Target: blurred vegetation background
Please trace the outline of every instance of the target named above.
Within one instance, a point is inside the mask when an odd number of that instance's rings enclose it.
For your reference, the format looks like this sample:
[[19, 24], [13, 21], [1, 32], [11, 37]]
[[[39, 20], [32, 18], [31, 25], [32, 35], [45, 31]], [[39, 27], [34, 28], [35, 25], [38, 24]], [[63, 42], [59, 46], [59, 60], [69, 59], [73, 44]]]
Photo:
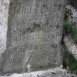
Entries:
[[[64, 33], [63, 31], [65, 37], [66, 35], [69, 36], [70, 34], [70, 36], [73, 40], [74, 43], [77, 44], [77, 22], [74, 22], [73, 19], [74, 19], [73, 15], [74, 11], [73, 13], [71, 9], [67, 9], [65, 10], [64, 23], [64, 31], [63, 29]], [[64, 52], [65, 56], [64, 54], [64, 61], [63, 62], [64, 68], [68, 69], [73, 73], [77, 74], [77, 61], [72, 54], [68, 52], [68, 50], [65, 45], [64, 46], [66, 50]], [[68, 5], [72, 6], [75, 10], [76, 13], [77, 11], [77, 0], [68, 0], [67, 6]], [[77, 16], [77, 15], [76, 14], [76, 16]], [[76, 19], [76, 21], [77, 21], [77, 20]]]

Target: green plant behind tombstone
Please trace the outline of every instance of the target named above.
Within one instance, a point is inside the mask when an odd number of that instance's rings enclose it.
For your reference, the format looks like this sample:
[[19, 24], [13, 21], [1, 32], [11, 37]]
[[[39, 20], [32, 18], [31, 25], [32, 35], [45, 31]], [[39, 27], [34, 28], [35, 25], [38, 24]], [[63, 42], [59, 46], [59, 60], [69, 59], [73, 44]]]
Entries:
[[[77, 25], [71, 21], [65, 21], [64, 26], [64, 31], [65, 33], [63, 34], [67, 35], [71, 35], [72, 38], [75, 44], [77, 44]], [[68, 52], [65, 52], [67, 56], [65, 56], [67, 59], [66, 58], [67, 62], [67, 66], [69, 67], [70, 71], [71, 71], [76, 74], [77, 74], [77, 61], [72, 54], [67, 51]]]
[[65, 35], [66, 34], [71, 35], [72, 38], [75, 43], [77, 44], [77, 25], [74, 23], [70, 21], [65, 21], [64, 26]]

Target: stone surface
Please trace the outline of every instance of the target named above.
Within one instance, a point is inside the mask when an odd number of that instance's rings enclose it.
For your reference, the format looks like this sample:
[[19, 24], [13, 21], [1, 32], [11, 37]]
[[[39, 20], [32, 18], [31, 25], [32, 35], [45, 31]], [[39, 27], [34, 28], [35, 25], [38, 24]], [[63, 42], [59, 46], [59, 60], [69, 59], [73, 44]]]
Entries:
[[7, 30], [8, 18], [8, 14], [9, 2], [11, 1], [7, 0], [0, 0], [0, 56], [2, 52], [3, 54], [3, 52], [6, 48], [6, 36], [7, 32], [6, 34]]
[[60, 44], [62, 36], [63, 21], [64, 9], [64, 0], [11, 0], [9, 8], [8, 28], [7, 35], [7, 41], [6, 48], [5, 52], [1, 55], [2, 62], [2, 70], [4, 73], [13, 72], [19, 72], [32, 71], [41, 69], [45, 69], [47, 68], [60, 66], [62, 63], [61, 48], [61, 44]]
[[1, 71], [1, 66], [2, 68], [1, 63], [1, 54], [5, 51], [6, 47], [6, 41], [7, 29], [8, 25], [7, 27], [8, 23], [8, 9], [9, 11], [8, 7], [9, 9], [9, 4], [10, 0], [0, 0], [0, 73]]
[[45, 70], [39, 71], [28, 73], [23, 73], [19, 74], [15, 73], [11, 74], [7, 74], [3, 76], [0, 76], [1, 77], [77, 77], [76, 75], [72, 74], [66, 70], [59, 67], [57, 67], [57, 68]]
[[68, 50], [68, 52], [72, 54], [75, 58], [77, 61], [77, 46], [70, 35], [69, 36], [65, 36], [64, 38], [64, 42]]

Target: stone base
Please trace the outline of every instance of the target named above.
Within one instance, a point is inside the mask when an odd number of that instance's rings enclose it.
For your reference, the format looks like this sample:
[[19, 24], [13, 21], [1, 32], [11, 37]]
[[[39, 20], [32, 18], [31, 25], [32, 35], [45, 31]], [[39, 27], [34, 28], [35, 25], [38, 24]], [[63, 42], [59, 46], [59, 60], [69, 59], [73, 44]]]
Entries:
[[27, 73], [18, 74], [16, 73], [9, 75], [11, 74], [3, 75], [5, 76], [0, 76], [1, 77], [77, 77], [76, 75], [69, 73], [68, 72], [68, 71], [59, 67], [55, 68], [46, 70], [33, 72]]

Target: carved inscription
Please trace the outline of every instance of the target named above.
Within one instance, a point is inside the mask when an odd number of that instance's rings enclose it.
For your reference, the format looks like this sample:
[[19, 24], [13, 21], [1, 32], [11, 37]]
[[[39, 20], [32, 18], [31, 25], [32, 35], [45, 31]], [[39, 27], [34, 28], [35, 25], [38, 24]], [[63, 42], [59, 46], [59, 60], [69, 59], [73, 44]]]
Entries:
[[27, 43], [31, 44], [38, 45], [42, 44], [44, 35], [45, 34], [41, 31], [37, 31], [39, 32], [34, 32], [30, 33], [28, 37], [30, 38], [28, 40], [30, 41]]
[[13, 48], [13, 49], [15, 52], [13, 56], [10, 56], [9, 61], [8, 59], [9, 63], [11, 63], [20, 64], [20, 61], [21, 63], [24, 56], [25, 51], [25, 47], [19, 47], [17, 48]]
[[21, 14], [21, 13], [25, 14], [28, 13], [32, 13], [34, 11], [32, 11], [34, 7], [34, 5], [24, 5], [22, 3], [20, 4], [19, 4], [16, 6], [16, 10], [15, 8], [17, 14]]
[[66, 6], [61, 3], [57, 3], [59, 4], [55, 3], [54, 4], [54, 8], [59, 11], [65, 7]]

